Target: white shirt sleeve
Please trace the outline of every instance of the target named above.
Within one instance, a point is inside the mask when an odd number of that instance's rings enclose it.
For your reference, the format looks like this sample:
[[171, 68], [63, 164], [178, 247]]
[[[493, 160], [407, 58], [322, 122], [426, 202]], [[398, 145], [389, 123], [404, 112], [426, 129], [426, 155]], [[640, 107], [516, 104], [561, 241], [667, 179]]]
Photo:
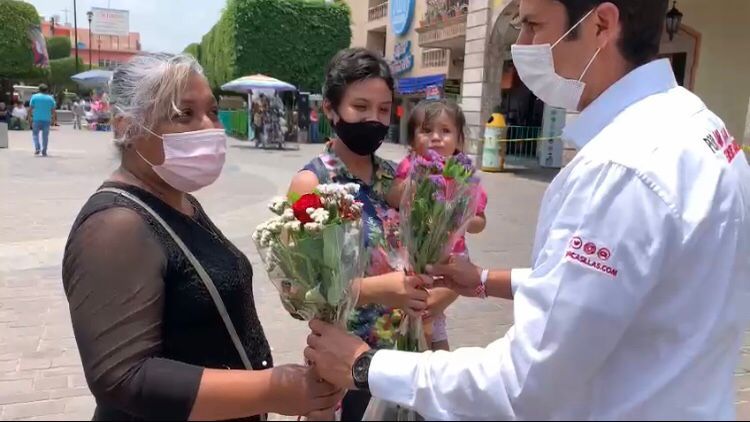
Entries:
[[532, 268], [515, 268], [511, 270], [511, 285], [512, 295], [515, 297], [517, 291], [520, 285], [524, 284], [530, 277], [532, 273]]
[[678, 233], [677, 220], [671, 209], [652, 188], [652, 184], [629, 169], [609, 163], [578, 171], [578, 176], [569, 180], [563, 191], [563, 203], [552, 220], [548, 237], [535, 260], [531, 274], [517, 289], [514, 314], [515, 324], [505, 337], [484, 348], [460, 349], [452, 353], [442, 352], [418, 354], [390, 351], [377, 352], [371, 364], [369, 379], [372, 395], [414, 409], [427, 419], [456, 420], [552, 419], [567, 418], [560, 409], [570, 409], [576, 403], [586, 406], [587, 398], [596, 393], [589, 382], [601, 368], [636, 315], [646, 296], [658, 281], [666, 253]]

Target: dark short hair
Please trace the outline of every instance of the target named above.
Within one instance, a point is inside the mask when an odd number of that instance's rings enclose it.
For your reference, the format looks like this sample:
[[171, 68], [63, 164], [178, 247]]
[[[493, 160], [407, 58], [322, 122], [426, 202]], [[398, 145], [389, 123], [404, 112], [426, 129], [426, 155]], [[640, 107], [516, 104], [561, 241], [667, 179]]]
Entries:
[[49, 92], [48, 91], [49, 89], [47, 85], [45, 84], [40, 84], [38, 87], [39, 91], [43, 93]]
[[407, 133], [409, 145], [413, 146], [416, 139], [416, 133], [417, 129], [424, 128], [431, 126], [435, 119], [445, 113], [453, 119], [458, 130], [459, 142], [459, 147], [463, 145], [465, 140], [466, 126], [466, 118], [460, 106], [453, 101], [445, 99], [439, 100], [424, 100], [418, 103], [412, 111], [407, 124]]
[[323, 91], [324, 98], [330, 101], [334, 109], [338, 109], [348, 86], [359, 81], [375, 78], [383, 79], [393, 94], [395, 82], [388, 64], [381, 55], [363, 48], [350, 48], [339, 51], [332, 59], [327, 67]]
[[[563, 4], [567, 8], [568, 22], [568, 28], [573, 26], [594, 8], [605, 2], [612, 3], [619, 8], [622, 27], [622, 34], [619, 43], [619, 49], [626, 60], [634, 67], [640, 66], [649, 62], [656, 58], [659, 52], [660, 44], [664, 29], [668, 4], [668, 0], [554, 0]], [[576, 37], [578, 31], [574, 31], [571, 36]]]

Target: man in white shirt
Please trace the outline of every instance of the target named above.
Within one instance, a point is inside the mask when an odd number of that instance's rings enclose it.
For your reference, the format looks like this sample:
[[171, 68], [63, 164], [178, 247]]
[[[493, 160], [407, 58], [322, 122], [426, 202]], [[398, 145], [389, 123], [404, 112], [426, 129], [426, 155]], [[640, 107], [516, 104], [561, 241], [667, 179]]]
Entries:
[[369, 389], [373, 396], [415, 409], [427, 419], [606, 419], [733, 419], [735, 415], [733, 377], [750, 306], [750, 170], [743, 152], [725, 126], [695, 95], [677, 85], [669, 61], [656, 61], [667, 5], [667, 0], [520, 0], [523, 29], [512, 54], [520, 77], [547, 104], [583, 111], [564, 131], [564, 139], [579, 148], [579, 155], [553, 180], [544, 198], [538, 223], [530, 270], [487, 271], [460, 260], [431, 270], [462, 295], [515, 297], [515, 324], [504, 337], [484, 348], [420, 354], [391, 351], [371, 351], [358, 340], [329, 325], [314, 321], [305, 354], [324, 379], [341, 387]]

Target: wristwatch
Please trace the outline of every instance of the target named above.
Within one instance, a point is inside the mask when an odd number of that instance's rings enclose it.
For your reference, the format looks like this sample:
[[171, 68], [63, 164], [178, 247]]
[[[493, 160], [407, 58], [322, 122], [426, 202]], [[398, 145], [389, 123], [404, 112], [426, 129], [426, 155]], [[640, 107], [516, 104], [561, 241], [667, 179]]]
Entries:
[[362, 390], [369, 391], [369, 370], [372, 359], [377, 351], [378, 350], [372, 349], [361, 354], [355, 361], [352, 367], [352, 376], [355, 385], [358, 390]]
[[483, 299], [487, 298], [486, 286], [489, 276], [489, 269], [484, 269], [481, 273], [480, 280], [480, 284], [476, 288], [475, 292], [477, 297]]

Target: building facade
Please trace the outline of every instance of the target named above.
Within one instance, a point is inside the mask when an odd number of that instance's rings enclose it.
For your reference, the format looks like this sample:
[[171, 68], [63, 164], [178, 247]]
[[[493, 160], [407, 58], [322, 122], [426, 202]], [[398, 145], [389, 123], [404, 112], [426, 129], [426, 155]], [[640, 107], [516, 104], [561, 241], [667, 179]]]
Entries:
[[[381, 53], [389, 60], [398, 79], [400, 115], [405, 116], [418, 99], [436, 96], [453, 97], [460, 102], [466, 114], [471, 138], [478, 139], [483, 135], [484, 124], [494, 111], [502, 112], [512, 127], [508, 136], [522, 140], [516, 147], [519, 153], [543, 166], [560, 167], [571, 154], [557, 137], [566, 121], [576, 116], [547, 106], [533, 96], [518, 78], [511, 60], [510, 47], [518, 37], [518, 0], [347, 0], [352, 10], [352, 46], [365, 47]], [[662, 44], [662, 56], [671, 59], [679, 83], [702, 97], [711, 109], [724, 119], [736, 139], [750, 142], [750, 79], [746, 75], [750, 65], [750, 54], [746, 54], [750, 37], [743, 25], [750, 19], [750, 0], [678, 0], [675, 5], [683, 14], [682, 24], [671, 40], [665, 29]], [[405, 134], [401, 123], [402, 140]]]
[[[79, 57], [86, 66], [92, 63], [100, 68], [107, 69], [112, 69], [118, 65], [124, 63], [130, 58], [141, 51], [140, 34], [136, 32], [130, 32], [128, 36], [116, 36], [92, 34], [88, 28], [78, 27], [78, 41]], [[72, 47], [75, 48], [75, 32], [72, 25], [59, 23], [59, 18], [55, 17], [55, 23], [53, 32], [52, 18], [41, 23], [42, 34], [47, 38], [54, 36], [65, 36], [70, 38]], [[71, 55], [76, 54], [72, 51]]]

